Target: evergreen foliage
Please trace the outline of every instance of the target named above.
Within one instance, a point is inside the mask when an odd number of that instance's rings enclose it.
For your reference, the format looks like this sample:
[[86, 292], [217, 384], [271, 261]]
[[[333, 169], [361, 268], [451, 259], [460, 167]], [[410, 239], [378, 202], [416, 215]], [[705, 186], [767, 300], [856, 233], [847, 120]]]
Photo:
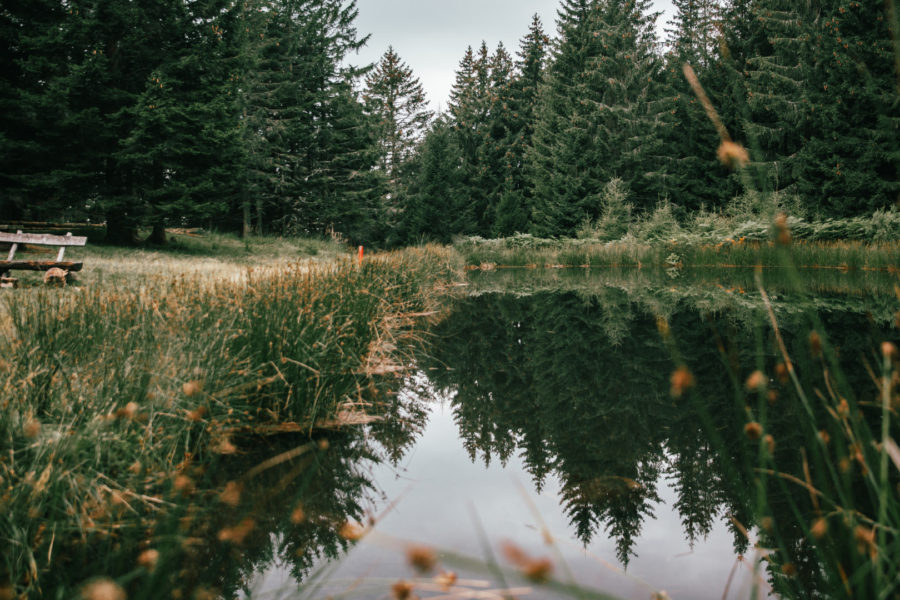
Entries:
[[670, 199], [685, 211], [694, 212], [703, 207], [720, 207], [736, 193], [729, 171], [716, 160], [716, 149], [719, 144], [719, 135], [707, 116], [701, 103], [691, 89], [683, 74], [683, 64], [691, 64], [709, 95], [720, 105], [728, 79], [719, 59], [718, 29], [721, 23], [719, 5], [713, 0], [676, 0], [673, 4], [676, 12], [669, 23], [664, 84], [668, 102], [671, 126], [664, 131], [664, 142], [668, 160], [667, 167], [666, 191]]
[[521, 40], [515, 72], [503, 96], [502, 104], [507, 120], [505, 124], [505, 142], [499, 146], [504, 152], [502, 159], [505, 173], [496, 206], [492, 234], [499, 236], [528, 231], [530, 220], [530, 207], [533, 195], [532, 177], [527, 159], [533, 144], [535, 113], [539, 88], [543, 80], [544, 67], [549, 39], [544, 32], [540, 18], [535, 14], [527, 35]]
[[433, 116], [428, 108], [423, 85], [390, 46], [373, 70], [367, 75], [364, 99], [367, 109], [377, 120], [376, 129], [379, 148], [379, 168], [388, 180], [386, 191], [384, 211], [388, 232], [395, 230], [400, 222], [399, 211], [405, 185], [406, 169]]
[[579, 223], [599, 217], [599, 194], [604, 184], [615, 177], [621, 177], [634, 191], [638, 209], [642, 209], [665, 193], [661, 144], [662, 106], [657, 93], [661, 69], [654, 29], [655, 15], [647, 15], [648, 1], [607, 1], [565, 0], [559, 12], [559, 36], [542, 90], [536, 123], [534, 148], [531, 155], [535, 176], [534, 232], [541, 235], [572, 235]]
[[900, 188], [900, 109], [896, 87], [898, 74], [894, 69], [894, 51], [890, 39], [889, 17], [885, 4], [834, 0], [823, 3], [821, 12], [811, 26], [814, 45], [810, 48], [806, 90], [803, 100], [810, 108], [808, 137], [798, 153], [797, 192], [807, 203], [810, 211], [831, 217], [865, 214], [891, 206], [897, 201]]
[[[865, 217], [896, 204], [900, 190], [900, 99], [889, 6], [845, 0], [795, 4], [786, 0], [675, 0], [665, 48], [658, 42], [649, 0], [562, 0], [552, 41], [535, 15], [515, 55], [504, 47], [470, 46], [459, 63], [446, 114], [432, 121], [420, 82], [391, 46], [376, 66], [352, 66], [352, 56], [369, 38], [356, 30], [356, 0], [172, 0], [137, 3], [124, 0], [34, 0], [5, 3], [0, 9], [0, 211], [7, 220], [106, 221], [109, 242], [134, 243], [139, 228], [153, 230], [150, 241], [163, 242], [166, 225], [206, 225], [230, 230], [328, 235], [354, 242], [396, 244], [461, 235], [506, 236], [527, 232], [548, 237], [617, 229], [603, 201], [606, 185], [618, 181], [637, 217], [666, 206], [657, 216], [686, 222], [706, 210], [725, 211], [735, 198], [753, 198], [759, 217], [782, 205], [795, 206], [797, 217]], [[716, 150], [724, 139], [747, 146], [751, 161], [737, 174], [716, 161]], [[722, 121], [716, 127], [681, 72], [690, 63]]]

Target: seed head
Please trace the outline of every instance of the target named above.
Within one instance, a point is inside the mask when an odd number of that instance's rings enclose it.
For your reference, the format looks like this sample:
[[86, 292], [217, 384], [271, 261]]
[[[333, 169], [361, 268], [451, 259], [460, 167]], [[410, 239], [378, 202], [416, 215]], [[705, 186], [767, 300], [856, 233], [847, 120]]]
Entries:
[[876, 534], [874, 528], [869, 528], [861, 525], [856, 527], [854, 534], [857, 543], [857, 547], [860, 554], [867, 554], [874, 559], [877, 555], [877, 547], [875, 541]]
[[766, 434], [763, 439], [769, 453], [770, 454], [774, 454], [775, 446], [776, 446], [774, 438], [771, 434]]
[[754, 441], [758, 440], [762, 436], [763, 428], [761, 424], [757, 422], [750, 422], [745, 425], [744, 430], [745, 434], [750, 440]]
[[133, 419], [138, 410], [139, 406], [136, 402], [130, 401], [125, 406], [120, 408], [116, 411], [115, 416], [120, 419]]
[[811, 355], [816, 358], [821, 357], [823, 348], [821, 338], [817, 332], [813, 331], [809, 334], [809, 342]]
[[778, 214], [775, 220], [777, 235], [777, 240], [779, 244], [786, 246], [791, 243], [791, 236], [788, 225], [787, 215], [783, 212]]
[[519, 547], [511, 543], [505, 543], [502, 549], [508, 560], [517, 566], [525, 577], [536, 583], [544, 583], [549, 580], [553, 570], [553, 564], [548, 558], [541, 558], [535, 559], [530, 557]]
[[195, 486], [193, 480], [185, 474], [180, 474], [175, 477], [173, 484], [174, 489], [184, 495], [189, 495], [194, 492]]
[[717, 154], [719, 161], [727, 167], [733, 169], [746, 166], [750, 159], [747, 150], [735, 142], [726, 140], [722, 142], [718, 149]]
[[534, 559], [530, 561], [522, 567], [522, 574], [528, 579], [536, 583], [545, 583], [549, 580], [553, 570], [553, 563], [547, 558]]
[[240, 502], [242, 491], [242, 486], [238, 483], [230, 480], [226, 485], [224, 490], [220, 494], [219, 499], [222, 503], [235, 508]]
[[421, 573], [427, 573], [433, 571], [437, 563], [437, 557], [433, 549], [425, 546], [410, 546], [407, 550], [407, 561], [413, 568]]
[[255, 528], [256, 524], [254, 520], [250, 518], [246, 518], [233, 528], [224, 528], [219, 533], [217, 538], [221, 541], [227, 541], [237, 545], [242, 545], [245, 540], [252, 532]]
[[37, 419], [32, 419], [26, 423], [24, 427], [24, 433], [27, 438], [32, 439], [37, 438], [41, 431], [41, 424]]
[[297, 525], [301, 523], [305, 520], [305, 513], [302, 504], [298, 504], [292, 512], [290, 518], [291, 523]]
[[761, 371], [757, 370], [752, 373], [745, 382], [745, 386], [748, 391], [760, 390], [764, 388], [767, 382], [767, 378]]
[[670, 391], [672, 396], [676, 398], [680, 398], [684, 394], [686, 390], [693, 387], [695, 383], [692, 373], [685, 367], [680, 367], [672, 373], [670, 381], [671, 385]]
[[85, 585], [81, 590], [81, 596], [82, 600], [126, 600], [127, 596], [123, 588], [110, 579], [103, 578], [97, 579]]
[[785, 384], [789, 383], [789, 370], [787, 366], [783, 363], [778, 363], [775, 368], [775, 373], [777, 378], [780, 383]]
[[827, 534], [828, 528], [827, 521], [823, 518], [819, 518], [811, 525], [810, 532], [813, 537], [817, 539], [821, 539]]
[[138, 556], [137, 563], [138, 565], [145, 568], [149, 571], [153, 571], [158, 563], [159, 559], [159, 552], [154, 549], [146, 549]]
[[191, 397], [201, 392], [202, 388], [201, 382], [197, 380], [193, 380], [184, 383], [182, 387], [183, 392], [186, 396]]
[[882, 355], [889, 358], [895, 356], [897, 352], [897, 347], [893, 343], [889, 342], [884, 342], [881, 346]]
[[781, 566], [781, 570], [783, 574], [789, 577], [793, 577], [797, 575], [797, 568], [795, 564], [789, 562], [785, 563]]
[[449, 591], [456, 582], [458, 577], [456, 573], [451, 571], [452, 572], [443, 572], [438, 575], [434, 578], [435, 582], [442, 587], [445, 591]]
[[850, 408], [848, 403], [845, 398], [841, 398], [838, 406], [837, 411], [839, 416], [844, 419], [850, 416]]
[[391, 589], [392, 593], [392, 597], [396, 600], [412, 600], [417, 597], [413, 593], [413, 585], [410, 583], [402, 580], [393, 584]]
[[343, 538], [349, 541], [357, 541], [363, 537], [364, 531], [362, 527], [355, 523], [345, 522], [339, 530], [338, 535]]

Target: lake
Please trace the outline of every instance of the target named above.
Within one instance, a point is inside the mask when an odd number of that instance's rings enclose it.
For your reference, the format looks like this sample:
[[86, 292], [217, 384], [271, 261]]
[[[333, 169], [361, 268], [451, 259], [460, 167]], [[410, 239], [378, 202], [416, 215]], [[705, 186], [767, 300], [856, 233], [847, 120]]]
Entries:
[[[869, 475], [865, 456], [836, 441], [841, 433], [869, 423], [877, 433], [881, 343], [897, 340], [895, 276], [820, 270], [799, 278], [772, 269], [761, 273], [725, 269], [705, 272], [518, 270], [473, 274], [428, 333], [411, 372], [388, 383], [373, 405], [385, 420], [328, 438], [327, 449], [298, 481], [301, 488], [279, 511], [296, 523], [268, 529], [266, 558], [245, 563], [230, 587], [243, 598], [404, 597], [396, 581], [408, 581], [420, 597], [501, 598], [503, 588], [513, 588], [515, 597], [556, 598], [601, 597], [646, 598], [663, 591], [671, 598], [703, 599], [830, 595], [851, 585], [834, 572], [865, 572], [876, 559], [851, 541], [874, 503], [858, 484]], [[419, 574], [409, 563], [408, 548], [423, 545], [420, 555], [438, 560], [430, 574]], [[364, 524], [367, 533], [348, 547], [344, 520]], [[457, 575], [450, 593], [430, 578], [444, 569]], [[538, 579], [552, 567], [551, 585], [542, 585], [518, 573], [528, 569]], [[814, 524], [829, 525], [827, 539]]]

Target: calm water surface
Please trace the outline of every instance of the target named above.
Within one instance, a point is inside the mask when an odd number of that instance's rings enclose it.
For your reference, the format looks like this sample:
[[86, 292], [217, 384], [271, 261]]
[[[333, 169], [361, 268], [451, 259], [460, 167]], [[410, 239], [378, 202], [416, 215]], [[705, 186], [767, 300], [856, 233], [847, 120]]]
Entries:
[[[763, 412], [777, 444], [772, 451], [782, 464], [795, 466], [805, 443], [796, 425], [803, 417], [786, 384], [775, 376], [781, 358], [753, 273], [671, 278], [643, 273], [507, 272], [473, 275], [466, 290], [431, 333], [431, 341], [416, 364], [417, 370], [387, 402], [389, 418], [360, 435], [372, 449], [352, 461], [352, 472], [363, 481], [348, 516], [376, 515], [373, 530], [345, 554], [336, 547], [323, 552], [313, 539], [303, 565], [284, 551], [255, 566], [243, 597], [318, 597], [385, 598], [396, 580], [415, 577], [404, 556], [410, 542], [436, 548], [441, 567], [458, 573], [462, 587], [481, 591], [507, 586], [520, 588], [518, 597], [578, 597], [531, 584], [509, 573], [503, 583], [487, 566], [494, 560], [512, 573], [502, 547], [511, 543], [530, 556], [552, 559], [555, 579], [619, 598], [646, 598], [663, 589], [673, 598], [749, 598], [757, 587], [764, 598], [778, 578], [759, 565], [758, 532], [742, 527], [759, 521], [760, 501], [752, 490], [759, 445], [748, 440], [743, 427]], [[880, 342], [895, 338], [893, 280], [872, 275], [858, 280], [829, 272], [802, 287], [762, 276], [782, 333], [803, 380], [815, 389], [816, 359], [809, 349], [810, 328], [835, 345], [851, 387], [864, 398], [873, 386], [865, 370]], [[774, 485], [764, 507], [772, 519], [788, 518], [799, 508], [792, 489]], [[768, 374], [759, 392], [746, 390], [745, 379], [756, 369]], [[800, 531], [787, 544], [803, 553], [808, 545]], [[690, 380], [673, 383], [672, 374], [680, 365], [692, 374]], [[812, 591], [816, 576], [801, 569], [797, 578]], [[280, 531], [274, 546], [289, 547]]]

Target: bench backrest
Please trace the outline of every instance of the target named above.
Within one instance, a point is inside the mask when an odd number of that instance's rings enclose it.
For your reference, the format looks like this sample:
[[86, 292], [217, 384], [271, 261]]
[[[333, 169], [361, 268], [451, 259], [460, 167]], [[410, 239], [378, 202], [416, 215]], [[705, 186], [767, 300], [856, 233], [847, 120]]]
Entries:
[[19, 232], [14, 234], [0, 232], [0, 242], [13, 243], [7, 260], [12, 261], [19, 244], [46, 245], [59, 247], [57, 261], [62, 261], [64, 255], [65, 247], [70, 246], [85, 246], [87, 241], [87, 237], [79, 236], [72, 236], [70, 233], [64, 236], [45, 234], [32, 234]]

